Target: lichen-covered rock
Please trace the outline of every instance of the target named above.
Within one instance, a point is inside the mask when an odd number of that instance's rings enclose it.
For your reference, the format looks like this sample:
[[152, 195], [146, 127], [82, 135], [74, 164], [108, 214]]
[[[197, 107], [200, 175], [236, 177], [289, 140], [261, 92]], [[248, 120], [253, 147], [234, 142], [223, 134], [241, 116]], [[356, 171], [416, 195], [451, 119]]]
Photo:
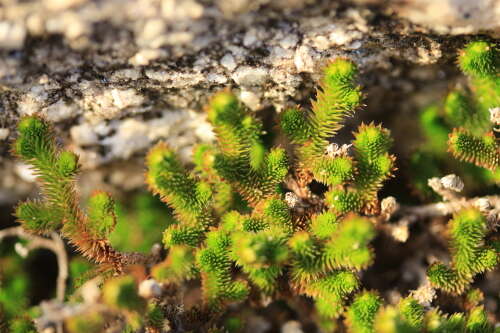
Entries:
[[500, 2], [496, 0], [442, 0], [438, 1], [434, 0], [412, 0], [410, 1], [405, 1], [395, 6], [400, 15], [407, 18], [416, 23], [422, 24], [440, 33], [457, 35], [462, 34], [485, 32], [490, 32], [497, 36], [500, 36]]

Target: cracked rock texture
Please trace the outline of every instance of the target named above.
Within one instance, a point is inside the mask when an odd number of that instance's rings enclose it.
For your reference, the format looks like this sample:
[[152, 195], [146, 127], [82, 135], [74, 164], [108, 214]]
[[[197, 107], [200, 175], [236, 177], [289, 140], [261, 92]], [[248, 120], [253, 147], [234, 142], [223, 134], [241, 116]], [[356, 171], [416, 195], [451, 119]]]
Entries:
[[451, 63], [460, 47], [476, 33], [493, 39], [499, 33], [500, 2], [492, 0], [456, 0], [398, 1], [393, 6], [391, 1], [235, 0], [204, 1], [200, 0], [4, 0], [0, 6], [0, 203], [10, 203], [33, 190], [33, 178], [28, 169], [12, 159], [8, 152], [8, 144], [15, 136], [15, 123], [21, 115], [41, 113], [53, 122], [63, 145], [79, 153], [85, 171], [81, 180], [84, 192], [95, 187], [128, 190], [142, 185], [143, 155], [157, 140], [165, 140], [179, 151], [184, 161], [188, 161], [193, 143], [213, 140], [213, 134], [202, 110], [211, 94], [223, 88], [231, 88], [249, 109], [266, 115], [270, 121], [274, 112], [295, 104], [306, 105], [318, 78], [318, 69], [329, 59], [340, 56], [348, 57], [357, 62], [361, 70], [360, 83], [366, 87], [368, 106], [361, 119], [390, 121], [397, 118], [397, 112], [411, 114], [431, 96], [437, 96], [457, 74]]

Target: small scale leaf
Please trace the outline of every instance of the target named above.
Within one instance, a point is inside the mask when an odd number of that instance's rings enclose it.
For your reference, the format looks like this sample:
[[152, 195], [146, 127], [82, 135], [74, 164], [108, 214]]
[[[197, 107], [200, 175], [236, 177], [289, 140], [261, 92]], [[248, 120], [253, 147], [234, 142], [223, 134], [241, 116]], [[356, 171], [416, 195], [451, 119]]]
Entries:
[[96, 191], [90, 198], [88, 202], [88, 215], [89, 219], [88, 228], [95, 237], [102, 239], [106, 239], [113, 230], [116, 224], [115, 204], [113, 198], [108, 193], [101, 191]]

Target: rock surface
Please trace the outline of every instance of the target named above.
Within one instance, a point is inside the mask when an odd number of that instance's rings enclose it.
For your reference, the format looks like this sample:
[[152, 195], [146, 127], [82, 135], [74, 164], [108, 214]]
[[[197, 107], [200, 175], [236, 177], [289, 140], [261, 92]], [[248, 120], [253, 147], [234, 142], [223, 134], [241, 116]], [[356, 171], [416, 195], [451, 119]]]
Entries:
[[[395, 7], [384, 5], [386, 1], [275, 1], [229, 0], [225, 1], [171, 0], [9, 0], [0, 6], [0, 202], [11, 202], [32, 190], [32, 178], [25, 168], [8, 155], [8, 142], [15, 137], [15, 123], [20, 116], [39, 112], [53, 121], [63, 144], [80, 154], [85, 173], [82, 179], [84, 191], [102, 185], [129, 189], [142, 185], [142, 156], [152, 144], [163, 139], [178, 150], [185, 161], [189, 160], [191, 147], [196, 142], [213, 140], [213, 135], [201, 109], [212, 93], [229, 86], [249, 109], [255, 111], [274, 109], [278, 112], [290, 105], [306, 104], [318, 78], [318, 68], [331, 58], [341, 56], [349, 57], [358, 63], [362, 72], [360, 80], [368, 92], [368, 103], [378, 117], [383, 113], [381, 100], [388, 95], [380, 91], [393, 91], [384, 104], [394, 105], [421, 87], [446, 89], [446, 81], [457, 74], [449, 67], [439, 65], [452, 62], [458, 48], [470, 37], [452, 36], [457, 33], [474, 33], [486, 29], [491, 37], [498, 33], [500, 4], [494, 1], [478, 1], [468, 19], [463, 12], [460, 20], [434, 21], [435, 27], [422, 13], [426, 6], [415, 7], [415, 1], [408, 1]], [[452, 9], [461, 1], [443, 0], [442, 5]], [[430, 26], [422, 26], [411, 23], [397, 14]], [[490, 16], [479, 25], [477, 18], [480, 14]], [[407, 102], [407, 109], [419, 103]], [[428, 8], [434, 8], [435, 2], [429, 1]]]

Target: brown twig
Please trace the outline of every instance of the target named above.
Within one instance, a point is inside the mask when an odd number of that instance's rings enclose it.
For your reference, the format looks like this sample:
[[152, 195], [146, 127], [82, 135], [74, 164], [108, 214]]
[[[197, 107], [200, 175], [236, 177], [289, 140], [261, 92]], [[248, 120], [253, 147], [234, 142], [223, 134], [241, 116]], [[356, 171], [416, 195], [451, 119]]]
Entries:
[[483, 197], [475, 197], [470, 199], [462, 198], [457, 198], [459, 199], [449, 201], [417, 206], [402, 206], [396, 211], [394, 215], [403, 218], [407, 218], [410, 223], [413, 223], [419, 220], [450, 215], [468, 207], [477, 207], [478, 202], [481, 200], [487, 199], [491, 205], [491, 210], [500, 209], [500, 196], [487, 196]]

